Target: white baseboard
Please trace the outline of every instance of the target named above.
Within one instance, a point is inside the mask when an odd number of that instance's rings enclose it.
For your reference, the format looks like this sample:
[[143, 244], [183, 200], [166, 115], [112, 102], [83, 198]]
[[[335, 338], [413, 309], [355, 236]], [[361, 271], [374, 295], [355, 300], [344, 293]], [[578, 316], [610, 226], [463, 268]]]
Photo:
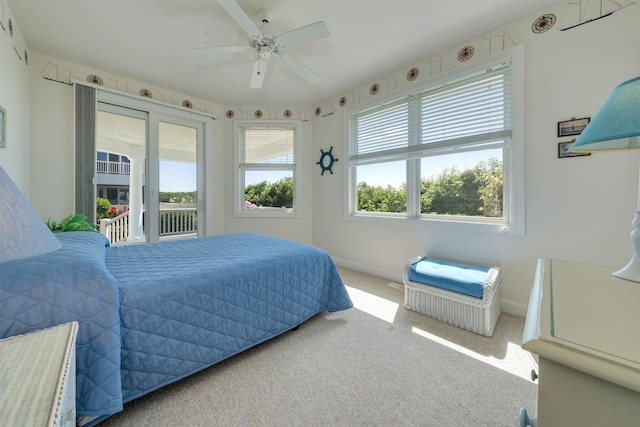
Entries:
[[378, 269], [368, 266], [356, 263], [346, 260], [338, 258], [332, 258], [335, 264], [338, 266], [351, 269], [359, 272], [382, 278], [400, 283], [403, 283], [402, 271], [392, 272], [386, 270]]
[[[402, 271], [390, 271], [379, 269], [345, 260], [340, 258], [333, 258], [334, 263], [338, 266], [351, 269], [363, 273], [382, 278], [402, 284], [403, 282], [403, 275]], [[510, 314], [522, 317], [526, 317], [527, 311], [527, 305], [516, 301], [501, 298], [500, 303], [501, 311]]]
[[527, 305], [514, 301], [501, 298], [500, 303], [501, 311], [507, 313], [521, 317], [526, 317], [527, 311]]

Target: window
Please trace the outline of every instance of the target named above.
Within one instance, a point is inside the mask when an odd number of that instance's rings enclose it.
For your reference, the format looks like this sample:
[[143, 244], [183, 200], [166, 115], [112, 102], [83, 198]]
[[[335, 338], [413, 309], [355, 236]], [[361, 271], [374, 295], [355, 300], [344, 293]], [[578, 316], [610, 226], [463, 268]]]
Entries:
[[97, 197], [109, 200], [112, 205], [124, 206], [129, 204], [129, 187], [119, 186], [116, 187], [99, 185], [97, 187]]
[[296, 176], [297, 128], [295, 123], [266, 123], [236, 122], [236, 171], [235, 212], [236, 216], [299, 216]]
[[458, 227], [466, 227], [479, 231], [495, 231], [523, 235], [523, 146], [521, 132], [514, 129], [513, 122], [522, 124], [523, 48], [519, 46], [511, 50], [511, 55], [488, 59], [482, 67], [447, 76], [402, 96], [349, 113], [347, 136], [349, 144], [347, 219], [388, 218], [443, 222]]

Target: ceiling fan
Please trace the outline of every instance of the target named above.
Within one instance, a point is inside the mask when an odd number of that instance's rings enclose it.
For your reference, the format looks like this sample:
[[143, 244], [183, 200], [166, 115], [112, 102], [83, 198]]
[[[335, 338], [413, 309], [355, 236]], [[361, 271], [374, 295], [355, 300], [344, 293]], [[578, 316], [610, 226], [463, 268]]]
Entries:
[[[281, 51], [287, 47], [296, 46], [327, 37], [329, 36], [329, 31], [325, 23], [321, 21], [299, 28], [292, 30], [274, 37], [270, 34], [262, 33], [235, 0], [216, 0], [220, 5], [237, 23], [249, 36], [250, 40], [248, 45], [219, 46], [196, 48], [191, 50], [209, 54], [218, 54], [239, 53], [251, 51], [258, 53], [254, 64], [250, 88], [259, 90], [262, 86], [268, 62], [271, 57], [275, 56], [277, 61], [312, 84], [317, 84], [321, 76], [297, 60]], [[271, 23], [272, 16], [269, 11], [262, 9], [257, 14], [263, 24]]]

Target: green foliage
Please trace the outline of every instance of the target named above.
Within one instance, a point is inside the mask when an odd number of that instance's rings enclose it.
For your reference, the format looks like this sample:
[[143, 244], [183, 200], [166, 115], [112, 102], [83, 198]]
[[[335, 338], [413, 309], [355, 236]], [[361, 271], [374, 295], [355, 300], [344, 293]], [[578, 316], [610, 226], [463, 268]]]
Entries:
[[159, 201], [163, 203], [193, 204], [197, 202], [197, 195], [195, 190], [191, 192], [159, 192]]
[[502, 217], [503, 213], [503, 187], [504, 183], [502, 162], [492, 158], [485, 162], [479, 163], [476, 167], [481, 184], [478, 193], [482, 201], [482, 211], [485, 217]]
[[421, 180], [421, 190], [424, 189], [424, 193], [421, 192], [421, 212], [426, 213], [434, 213], [452, 215], [467, 215], [476, 216], [481, 215], [482, 202], [478, 194], [479, 188], [479, 184], [478, 178], [474, 170], [469, 169], [461, 172], [454, 168], [449, 169], [447, 168], [434, 180]]
[[58, 224], [50, 218], [46, 221], [46, 223], [50, 230], [55, 233], [74, 231], [90, 231], [97, 232], [96, 225], [86, 222], [87, 217], [85, 215], [77, 214], [73, 214], [63, 218]]
[[388, 212], [397, 213], [406, 212], [406, 185], [404, 184], [399, 188], [395, 188], [391, 186], [385, 188], [378, 186], [371, 186], [362, 181], [357, 188], [358, 210], [373, 212]]
[[96, 216], [98, 220], [103, 219], [115, 218], [123, 213], [129, 209], [126, 205], [123, 210], [119, 210], [114, 205], [113, 207], [108, 199], [100, 198], [96, 198]]
[[108, 214], [111, 207], [111, 202], [107, 199], [101, 198], [97, 198], [96, 201], [96, 206], [97, 218], [99, 219], [106, 218]]
[[[481, 161], [473, 168], [460, 171], [455, 168], [447, 168], [437, 177], [433, 179], [422, 179], [420, 183], [420, 213], [434, 213], [446, 215], [480, 216], [487, 217], [501, 217], [503, 212], [503, 173], [502, 162], [497, 159], [493, 158], [486, 161]], [[357, 205], [358, 210], [370, 212], [390, 212], [395, 213], [406, 212], [406, 187], [404, 183], [400, 188], [373, 186], [360, 182], [357, 188]]]
[[246, 186], [245, 191], [245, 200], [253, 203], [258, 206], [273, 207], [280, 207], [293, 208], [293, 177], [286, 177], [276, 182], [269, 184], [266, 180], [258, 183]]

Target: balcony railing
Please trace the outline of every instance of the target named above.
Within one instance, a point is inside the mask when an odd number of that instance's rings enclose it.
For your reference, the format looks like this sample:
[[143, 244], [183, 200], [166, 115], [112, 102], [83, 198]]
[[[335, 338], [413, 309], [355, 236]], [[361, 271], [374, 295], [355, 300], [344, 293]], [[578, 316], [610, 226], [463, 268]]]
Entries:
[[197, 208], [193, 207], [194, 208], [180, 208], [160, 209], [160, 237], [197, 233]]
[[[197, 208], [182, 208], [160, 209], [159, 228], [159, 234], [160, 238], [174, 237], [184, 235], [196, 235], [197, 231]], [[114, 218], [104, 219], [100, 219], [100, 232], [107, 237], [112, 245], [126, 242], [129, 235], [129, 209], [121, 214]], [[143, 223], [145, 223], [146, 215], [146, 210], [143, 210]]]
[[126, 241], [128, 236], [129, 224], [129, 210], [126, 210], [121, 214], [113, 218], [99, 219], [100, 226], [99, 224], [100, 233], [107, 237], [112, 245], [122, 241]]
[[[96, 167], [97, 173], [102, 174], [130, 175], [131, 164], [128, 162], [115, 162], [111, 161], [97, 160]], [[145, 175], [145, 164], [143, 161], [142, 168], [142, 174]]]

